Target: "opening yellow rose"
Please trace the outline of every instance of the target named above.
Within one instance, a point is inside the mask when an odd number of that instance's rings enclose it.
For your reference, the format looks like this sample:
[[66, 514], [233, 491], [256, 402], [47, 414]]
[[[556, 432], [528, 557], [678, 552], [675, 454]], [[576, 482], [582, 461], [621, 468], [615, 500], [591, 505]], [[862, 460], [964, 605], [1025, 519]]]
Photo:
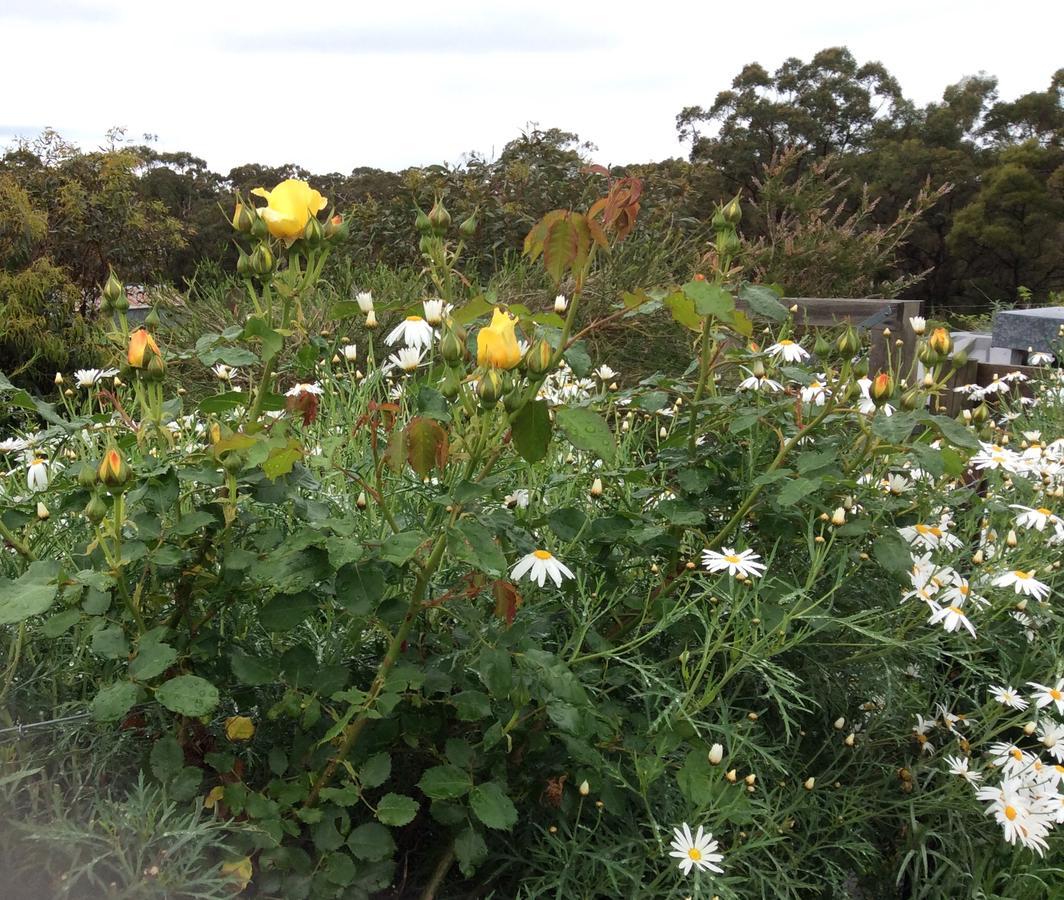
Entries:
[[302, 236], [308, 220], [326, 207], [327, 201], [318, 191], [313, 189], [305, 182], [293, 179], [288, 179], [280, 183], [271, 191], [261, 188], [254, 189], [251, 193], [267, 200], [268, 206], [257, 210], [272, 235], [281, 240], [288, 246]]
[[514, 368], [521, 361], [521, 351], [515, 334], [516, 318], [498, 309], [495, 309], [491, 324], [480, 329], [477, 336], [477, 364], [484, 367], [508, 369]]
[[158, 345], [148, 331], [143, 328], [139, 328], [131, 336], [128, 351], [128, 360], [130, 365], [135, 368], [144, 368], [153, 356], [161, 355]]

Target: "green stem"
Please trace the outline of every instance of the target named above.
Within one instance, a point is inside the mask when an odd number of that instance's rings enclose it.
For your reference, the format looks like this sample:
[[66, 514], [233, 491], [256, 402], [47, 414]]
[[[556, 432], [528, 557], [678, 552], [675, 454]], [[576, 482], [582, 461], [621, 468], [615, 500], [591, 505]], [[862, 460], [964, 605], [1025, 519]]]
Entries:
[[0, 518], [0, 534], [15, 550], [18, 553], [26, 559], [32, 561], [37, 558], [28, 545], [17, 537]]
[[705, 390], [706, 384], [710, 371], [710, 359], [711, 343], [710, 339], [712, 322], [712, 317], [707, 315], [704, 319], [701, 338], [700, 357], [700, 374], [692, 402], [688, 446], [689, 453], [693, 456], [696, 446], [698, 417], [698, 405]]

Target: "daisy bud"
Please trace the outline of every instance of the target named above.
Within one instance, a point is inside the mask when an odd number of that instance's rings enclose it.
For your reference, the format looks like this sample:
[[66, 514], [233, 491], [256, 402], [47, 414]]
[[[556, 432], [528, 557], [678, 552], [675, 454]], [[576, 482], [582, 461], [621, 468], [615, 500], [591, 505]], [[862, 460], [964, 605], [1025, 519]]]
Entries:
[[76, 394], [75, 393], [72, 389], [68, 388], [64, 390], [64, 396], [68, 397], [72, 397]]
[[1010, 529], [1006, 537], [1006, 542], [1007, 546], [1012, 547], [1016, 547], [1018, 543], [1018, 539], [1016, 533], [1014, 529]]
[[1033, 735], [1037, 728], [1037, 722], [1032, 721], [1025, 724], [1023, 727], [1024, 734], [1028, 736]]
[[756, 774], [750, 773], [744, 779], [747, 785], [752, 786], [756, 783]]
[[656, 574], [658, 574], [660, 570], [658, 565], [656, 563], [651, 565], [650, 569], [651, 573]]
[[729, 782], [734, 783], [737, 781], [737, 772], [735, 769], [731, 769], [726, 773], [725, 777]]
[[798, 304], [793, 304], [789, 309], [789, 310], [792, 314], [796, 314], [799, 310], [799, 308]]
[[549, 826], [548, 830], [550, 834], [556, 834], [558, 830], [556, 825], [552, 825], [550, 826]]
[[[693, 570], [697, 567], [694, 561], [688, 560], [685, 564], [685, 568], [689, 571]], [[740, 577], [742, 576], [737, 576]]]
[[841, 506], [835, 509], [831, 519], [832, 524], [836, 526], [840, 526], [844, 524], [846, 520], [846, 515], [845, 511]]
[[853, 747], [855, 742], [855, 734], [851, 732], [844, 740], [844, 744], [848, 747]]
[[331, 360], [332, 364], [338, 364], [341, 360], [339, 355], [338, 354], [334, 354]]
[[621, 430], [624, 434], [630, 430], [630, 421], [626, 418], [621, 424]]
[[888, 337], [891, 335], [891, 331], [889, 327], [885, 327], [882, 333], [884, 337]]
[[967, 424], [972, 422], [972, 412], [968, 409], [964, 409], [961, 414], [963, 421]]
[[568, 301], [564, 295], [558, 294], [554, 301], [554, 312], [560, 315], [566, 312]]
[[1028, 600], [1025, 596], [1015, 605], [1015, 609], [1022, 612], [1027, 608]]
[[374, 309], [371, 308], [366, 314], [365, 323], [365, 327], [370, 330], [376, 329], [378, 325]]
[[368, 503], [367, 497], [365, 492], [361, 491], [358, 496], [356, 502], [356, 507], [360, 509], [364, 509], [367, 507]]
[[659, 437], [662, 439], [666, 439], [668, 436], [668, 431], [665, 426], [661, 426], [659, 433]]
[[755, 787], [752, 785], [747, 785], [746, 789], [748, 793], [752, 793], [755, 791]]
[[711, 747], [708, 754], [708, 760], [710, 764], [715, 766], [720, 764], [723, 758], [723, 746], [719, 743], [714, 743]]
[[604, 806], [604, 801], [600, 800], [595, 801], [595, 803], [596, 809], [602, 809]]
[[751, 721], [757, 721], [759, 717], [757, 712], [749, 712], [746, 717]]
[[841, 731], [845, 726], [846, 721], [844, 717], [838, 717], [833, 724], [835, 729]]
[[803, 784], [803, 787], [808, 791], [813, 791], [815, 784], [815, 777], [809, 776], [811, 777], [807, 778]]
[[50, 513], [46, 505], [42, 502], [38, 501], [36, 509], [37, 519], [44, 520], [49, 519]]
[[984, 553], [982, 549], [979, 549], [973, 554], [972, 559], [973, 564], [977, 565], [981, 565], [984, 560]]
[[585, 797], [589, 795], [590, 790], [590, 786], [588, 781], [584, 779], [579, 786], [579, 791], [580, 795]]
[[57, 371], [54, 378], [54, 384], [59, 385], [63, 384], [63, 378], [62, 373]]

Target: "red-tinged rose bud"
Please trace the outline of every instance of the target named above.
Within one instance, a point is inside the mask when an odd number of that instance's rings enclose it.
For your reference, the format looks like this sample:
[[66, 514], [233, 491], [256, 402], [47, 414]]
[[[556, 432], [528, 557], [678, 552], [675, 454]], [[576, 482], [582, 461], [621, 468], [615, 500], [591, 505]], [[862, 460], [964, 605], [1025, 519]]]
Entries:
[[892, 377], [887, 373], [879, 373], [874, 379], [870, 389], [870, 395], [874, 403], [878, 406], [882, 406], [892, 395], [894, 391], [894, 383]]
[[110, 488], [120, 487], [128, 481], [131, 475], [131, 470], [117, 447], [107, 450], [97, 470], [97, 478], [101, 483]]

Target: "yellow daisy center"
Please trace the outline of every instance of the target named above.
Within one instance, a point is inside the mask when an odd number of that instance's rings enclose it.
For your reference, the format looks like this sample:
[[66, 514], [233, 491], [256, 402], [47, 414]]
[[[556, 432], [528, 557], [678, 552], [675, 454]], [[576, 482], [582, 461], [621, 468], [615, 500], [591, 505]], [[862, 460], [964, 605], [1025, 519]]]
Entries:
[[1049, 694], [1054, 701], [1060, 701], [1064, 695], [1062, 692], [1056, 689], [1050, 689]]
[[959, 607], [950, 605], [948, 608], [949, 611], [959, 616], [963, 617], [964, 613]]
[[1014, 748], [1009, 751], [1009, 755], [1016, 761], [1022, 761], [1022, 753], [1018, 748]]
[[918, 743], [922, 744], [926, 743], [928, 739], [925, 735], [921, 734], [917, 734], [916, 739]]
[[1046, 516], [1051, 516], [1052, 514], [1051, 510], [1041, 507], [1035, 510], [1040, 514]]
[[958, 587], [959, 593], [963, 596], [968, 596], [970, 593], [970, 586], [967, 584], [963, 584]]
[[423, 317], [416, 315], [411, 315], [406, 317], [406, 321], [411, 322], [418, 322], [423, 321]]
[[1004, 813], [1006, 817], [1009, 821], [1013, 821], [1017, 817], [1018, 813], [1014, 806], [1006, 805], [1004, 809]]
[[783, 339], [778, 342], [782, 346], [789, 346], [794, 344], [794, 341], [789, 339]]
[[543, 550], [535, 550], [532, 555], [541, 560], [546, 560], [552, 558], [552, 554], [550, 552]]
[[1033, 577], [1033, 572], [1026, 572], [1022, 570], [1014, 570], [1013, 573], [1016, 578], [1022, 580], [1027, 580]]
[[739, 564], [741, 561], [740, 556], [733, 554], [723, 556], [725, 561], [731, 564]]
[[702, 859], [702, 852], [697, 848], [693, 847], [688, 850], [688, 854], [689, 858], [695, 861], [698, 861]]

